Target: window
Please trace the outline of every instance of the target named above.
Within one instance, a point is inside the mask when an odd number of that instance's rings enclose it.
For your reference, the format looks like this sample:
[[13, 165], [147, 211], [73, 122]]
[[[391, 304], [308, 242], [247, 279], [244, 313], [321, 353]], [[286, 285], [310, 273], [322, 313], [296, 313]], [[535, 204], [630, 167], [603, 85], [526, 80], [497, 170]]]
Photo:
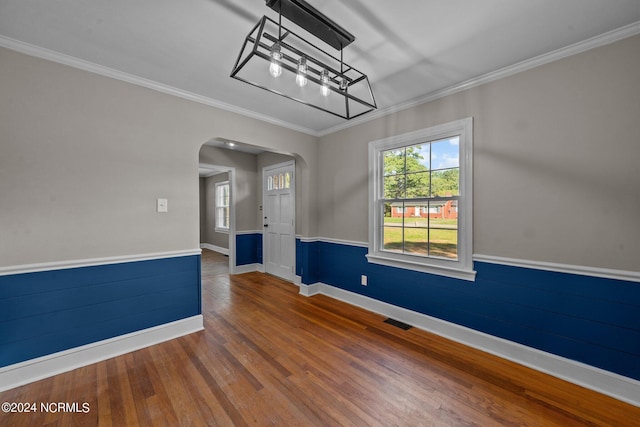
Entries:
[[220, 232], [229, 232], [229, 199], [230, 201], [229, 185], [228, 181], [215, 183], [215, 231]]
[[472, 258], [472, 117], [457, 121], [369, 143], [370, 180], [369, 185], [369, 249], [367, 257], [369, 262], [410, 269], [469, 280], [475, 280]]
[[289, 189], [291, 185], [291, 175], [290, 171], [285, 173], [275, 174], [272, 176], [268, 176], [267, 181], [267, 190], [269, 191], [283, 189]]

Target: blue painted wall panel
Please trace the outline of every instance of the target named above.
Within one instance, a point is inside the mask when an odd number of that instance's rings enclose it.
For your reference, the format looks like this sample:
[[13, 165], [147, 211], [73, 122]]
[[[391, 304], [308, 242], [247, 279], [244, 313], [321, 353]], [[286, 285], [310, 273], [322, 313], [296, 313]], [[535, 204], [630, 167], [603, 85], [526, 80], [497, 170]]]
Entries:
[[34, 358], [193, 316], [201, 313], [200, 266], [200, 255], [181, 257], [4, 276], [0, 277], [0, 366], [5, 366]]
[[[172, 307], [178, 307], [188, 313], [198, 314], [196, 305], [196, 301], [193, 297], [193, 289], [181, 288], [167, 290], [155, 291], [142, 295], [114, 300], [110, 299], [100, 303], [90, 303], [71, 308], [66, 308], [54, 300], [48, 300], [53, 308], [62, 307], [58, 310], [48, 310], [44, 313], [37, 313], [2, 323], [5, 330], [2, 334], [3, 343], [8, 343], [54, 333], [62, 328], [76, 330], [83, 328], [88, 324], [94, 326], [110, 320], [114, 317], [114, 310], [117, 306], [118, 313], [121, 317], [130, 313], [135, 313], [142, 308], [147, 312]], [[80, 319], [91, 319], [88, 321], [80, 321]]]
[[[192, 314], [186, 314], [183, 310], [173, 307], [160, 310], [148, 311], [130, 316], [126, 316], [97, 324], [91, 324], [82, 328], [67, 328], [48, 335], [3, 345], [2, 362], [7, 365], [88, 344], [98, 341], [115, 337], [192, 316]], [[133, 331], [131, 325], [137, 325]]]
[[[171, 260], [171, 272], [184, 271], [193, 272], [195, 262], [192, 256], [158, 259], [139, 262], [132, 262], [47, 271], [4, 276], [0, 276], [0, 296], [5, 297], [42, 293], [41, 282], [47, 282], [47, 290], [52, 291], [58, 289], [68, 289], [76, 287], [84, 287], [92, 284], [118, 281], [124, 278], [128, 280], [163, 275], [166, 271], [167, 261]], [[100, 269], [97, 275], [95, 269]], [[6, 283], [12, 286], [5, 287]], [[197, 262], [199, 263], [199, 256]]]
[[[299, 276], [304, 280], [304, 268], [308, 265], [308, 260], [304, 261], [303, 252], [311, 245], [305, 244], [300, 240], [296, 238], [295, 243], [296, 248], [295, 253], [295, 274]], [[303, 281], [302, 283], [308, 284]]]
[[601, 278], [590, 276], [580, 276], [579, 280], [575, 280], [577, 275], [565, 273], [486, 263], [476, 263], [475, 270], [482, 274], [483, 280], [501, 283], [516, 283], [520, 286], [529, 288], [544, 289], [571, 295], [583, 295], [592, 297], [599, 301], [605, 301], [637, 304], [638, 284], [634, 282]]
[[65, 289], [48, 290], [40, 293], [40, 298], [33, 298], [33, 294], [7, 298], [0, 301], [0, 322], [23, 318], [36, 315], [91, 305], [103, 302], [149, 294], [145, 284], [150, 280], [155, 280], [155, 292], [173, 289], [177, 286], [185, 286], [190, 280], [192, 272], [182, 271], [172, 271], [164, 274], [150, 276], [146, 278], [140, 278], [92, 284]]
[[[309, 251], [312, 245], [316, 258], [316, 279], [312, 282], [303, 274], [302, 283], [321, 282], [496, 336], [640, 380], [640, 287], [639, 283], [494, 264], [476, 262], [477, 279], [472, 282], [368, 263], [366, 259], [367, 248], [324, 242], [305, 243], [300, 241], [298, 250]], [[305, 272], [312, 260], [301, 256], [298, 271]], [[366, 288], [360, 285], [361, 274], [367, 275], [369, 284]]]
[[303, 284], [312, 284], [318, 282], [319, 278], [318, 269], [319, 269], [318, 260], [318, 248], [319, 242], [303, 242], [299, 239], [296, 239], [296, 275], [300, 276]]
[[250, 234], [240, 234], [236, 235], [236, 264], [237, 266], [256, 263], [261, 264], [263, 263], [262, 254], [262, 234], [258, 233], [252, 233]]

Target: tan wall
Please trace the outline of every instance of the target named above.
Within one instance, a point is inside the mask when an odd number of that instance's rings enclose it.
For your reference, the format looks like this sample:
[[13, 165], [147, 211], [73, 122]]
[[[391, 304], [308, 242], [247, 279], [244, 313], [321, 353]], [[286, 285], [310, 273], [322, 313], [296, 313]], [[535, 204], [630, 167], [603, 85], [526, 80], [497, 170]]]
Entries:
[[[300, 168], [297, 235], [367, 241], [367, 145], [370, 141], [466, 117], [474, 116], [474, 253], [543, 261], [638, 271], [640, 229], [636, 220], [640, 209], [639, 134], [640, 102], [640, 36], [636, 36], [320, 138], [308, 135], [12, 51], [0, 48], [0, 211], [0, 267], [25, 264], [190, 249], [199, 247], [198, 153], [202, 144], [213, 137], [222, 137], [294, 155]], [[169, 213], [155, 213], [155, 199], [169, 198]], [[250, 215], [256, 224], [255, 209]]]
[[201, 163], [210, 164], [235, 168], [236, 193], [234, 195], [236, 206], [236, 231], [250, 231], [257, 230], [256, 213], [258, 209], [256, 180], [257, 156], [252, 154], [214, 147], [205, 145], [200, 150], [199, 158]]
[[613, 44], [595, 49], [326, 136], [320, 138], [319, 153], [320, 176], [318, 184], [319, 234], [324, 237], [367, 242], [368, 179], [367, 144], [371, 141], [471, 116], [474, 120], [474, 253], [530, 260], [636, 271], [640, 270], [640, 167], [640, 35]]
[[[199, 247], [199, 201], [198, 168], [200, 146], [211, 138], [222, 137], [297, 155], [304, 159], [307, 188], [305, 195], [315, 193], [311, 187], [316, 180], [317, 138], [256, 120], [2, 48], [0, 52], [0, 198], [0, 267], [38, 263], [195, 249]], [[304, 235], [315, 235], [315, 202], [308, 195], [301, 199], [299, 232]], [[161, 215], [155, 212], [156, 198], [168, 198], [169, 212]]]

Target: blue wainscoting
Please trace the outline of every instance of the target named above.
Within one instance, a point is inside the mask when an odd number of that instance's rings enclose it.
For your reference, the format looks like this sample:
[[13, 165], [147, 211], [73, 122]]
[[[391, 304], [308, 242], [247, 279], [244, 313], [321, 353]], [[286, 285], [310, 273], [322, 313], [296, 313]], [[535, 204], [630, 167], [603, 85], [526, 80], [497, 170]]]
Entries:
[[300, 277], [303, 284], [310, 285], [319, 282], [319, 264], [318, 247], [317, 242], [303, 242], [299, 239], [296, 239], [296, 275]]
[[[640, 381], [640, 283], [480, 262], [474, 263], [477, 274], [476, 281], [472, 282], [368, 263], [365, 257], [368, 248], [327, 242], [298, 242], [297, 270], [304, 284], [320, 282], [444, 320], [635, 379]], [[361, 274], [368, 275], [368, 287], [360, 286]]]
[[200, 255], [188, 255], [178, 257], [0, 276], [0, 367], [2, 367], [46, 355], [201, 314]]
[[263, 260], [262, 251], [262, 233], [248, 233], [244, 234], [236, 234], [236, 266], [251, 264], [262, 264]]

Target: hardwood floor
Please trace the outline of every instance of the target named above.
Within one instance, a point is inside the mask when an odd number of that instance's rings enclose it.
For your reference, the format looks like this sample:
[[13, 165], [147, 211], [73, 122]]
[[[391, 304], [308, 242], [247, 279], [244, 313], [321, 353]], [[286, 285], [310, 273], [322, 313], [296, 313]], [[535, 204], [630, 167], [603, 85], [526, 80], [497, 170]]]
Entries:
[[[0, 413], [0, 426], [173, 426], [184, 425], [245, 426], [249, 425], [318, 426], [640, 426], [640, 409], [616, 400], [414, 328], [405, 331], [387, 323], [379, 316], [320, 295], [308, 298], [298, 295], [298, 287], [262, 273], [251, 273], [228, 277], [225, 257], [205, 250], [202, 257], [203, 307], [206, 330], [1, 393], [0, 402], [77, 403], [78, 412]], [[81, 412], [86, 401], [89, 411]]]

